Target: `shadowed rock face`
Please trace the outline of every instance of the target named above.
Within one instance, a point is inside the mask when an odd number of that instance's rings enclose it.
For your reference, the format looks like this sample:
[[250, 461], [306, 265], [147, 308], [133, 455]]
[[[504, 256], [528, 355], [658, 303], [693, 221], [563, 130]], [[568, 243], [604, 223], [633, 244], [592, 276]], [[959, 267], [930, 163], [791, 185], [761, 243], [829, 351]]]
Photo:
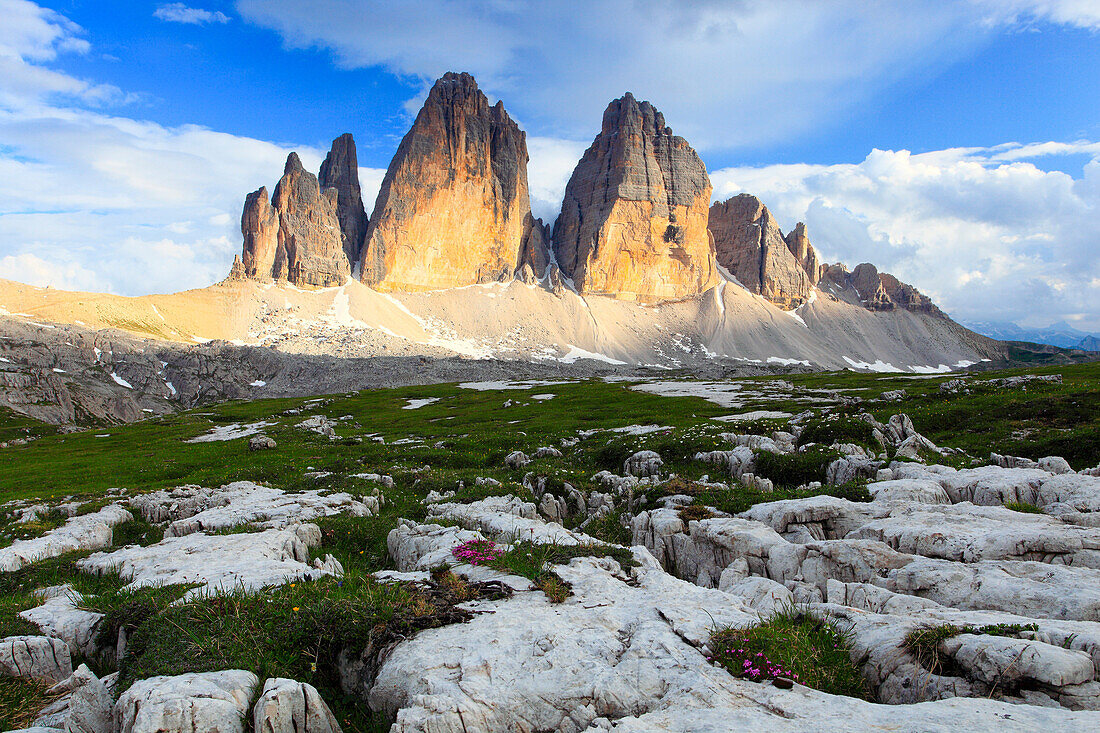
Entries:
[[822, 264], [806, 233], [805, 223], [798, 222], [795, 227], [785, 238], [788, 248], [802, 266], [812, 284], [816, 285], [821, 277]]
[[703, 162], [683, 138], [673, 135], [660, 112], [647, 102], [639, 102], [629, 93], [607, 106], [601, 131], [578, 164], [566, 188], [562, 209], [553, 231], [553, 246], [558, 264], [580, 292], [648, 302], [689, 297], [708, 289], [717, 281], [713, 247], [707, 229], [707, 213], [712, 187]]
[[329, 189], [322, 195], [317, 178], [304, 169], [296, 153], [291, 153], [288, 157], [283, 176], [276, 187], [272, 199], [273, 206], [279, 213], [280, 222], [273, 274], [275, 278], [286, 277], [292, 284], [324, 287], [343, 284], [350, 277], [350, 267], [343, 249], [343, 239], [336, 213], [337, 190]]
[[899, 308], [943, 318], [947, 317], [930, 299], [912, 286], [902, 282], [888, 273], [880, 273], [875, 266], [869, 263], [861, 263], [850, 274], [843, 265], [824, 265], [822, 279], [843, 288], [850, 287], [854, 289], [864, 307], [874, 311], [887, 311]]
[[335, 188], [338, 194], [336, 212], [344, 239], [343, 244], [344, 251], [349, 263], [356, 263], [359, 259], [368, 224], [368, 218], [364, 208], [358, 174], [358, 167], [355, 143], [350, 133], [345, 133], [333, 141], [331, 149], [321, 166], [318, 179], [321, 190]]
[[403, 139], [383, 181], [368, 229], [362, 256], [361, 280], [377, 289], [415, 291], [447, 288], [511, 279], [520, 263], [520, 254], [535, 223], [531, 216], [526, 167], [528, 160], [525, 136], [499, 102], [492, 107], [469, 74], [448, 73], [436, 82], [411, 129]]
[[329, 188], [322, 194], [317, 178], [304, 170], [296, 153], [290, 153], [282, 176], [269, 203], [266, 187], [247, 195], [242, 215], [241, 227], [244, 240], [240, 262], [235, 262], [229, 277], [265, 280], [288, 280], [295, 285], [324, 287], [345, 284], [351, 273], [337, 212], [338, 188]]
[[[761, 295], [782, 308], [789, 309], [799, 306], [808, 299], [814, 283], [802, 262], [809, 260], [816, 270], [816, 255], [803, 230], [795, 229], [790, 236], [796, 247], [790, 247], [774, 218], [760, 200], [749, 194], [741, 194], [724, 202], [716, 203], [709, 210], [709, 228], [714, 238], [717, 262], [726, 268], [751, 292]], [[802, 258], [792, 250], [805, 246], [806, 250]]]

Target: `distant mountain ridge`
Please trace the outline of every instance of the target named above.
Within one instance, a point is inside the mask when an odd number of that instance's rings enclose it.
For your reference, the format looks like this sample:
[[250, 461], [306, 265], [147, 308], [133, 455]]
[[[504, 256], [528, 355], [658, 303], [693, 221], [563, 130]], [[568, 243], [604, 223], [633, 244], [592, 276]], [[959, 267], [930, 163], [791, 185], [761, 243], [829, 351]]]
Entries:
[[1058, 322], [1043, 328], [1025, 328], [1011, 322], [976, 322], [968, 321], [963, 324], [977, 333], [1003, 341], [1020, 341], [1050, 345], [1065, 348], [1078, 348], [1089, 351], [1100, 351], [1100, 334], [1095, 334], [1077, 329], [1064, 322]]

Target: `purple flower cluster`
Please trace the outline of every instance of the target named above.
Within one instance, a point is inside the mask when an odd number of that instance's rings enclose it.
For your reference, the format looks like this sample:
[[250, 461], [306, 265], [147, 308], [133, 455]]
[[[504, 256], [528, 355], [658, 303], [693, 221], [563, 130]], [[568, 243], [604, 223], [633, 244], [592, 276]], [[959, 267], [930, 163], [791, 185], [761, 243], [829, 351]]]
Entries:
[[[717, 657], [708, 657], [708, 661], [717, 661], [727, 668], [732, 673], [738, 676], [746, 677], [754, 681], [760, 681], [782, 677], [794, 681], [798, 681], [798, 674], [773, 662], [762, 652], [753, 652], [743, 646], [732, 646], [718, 653]], [[741, 639], [742, 645], [748, 639]]]
[[497, 559], [503, 554], [503, 550], [497, 548], [492, 540], [474, 539], [463, 543], [451, 549], [452, 555], [459, 560], [474, 565], [483, 565]]

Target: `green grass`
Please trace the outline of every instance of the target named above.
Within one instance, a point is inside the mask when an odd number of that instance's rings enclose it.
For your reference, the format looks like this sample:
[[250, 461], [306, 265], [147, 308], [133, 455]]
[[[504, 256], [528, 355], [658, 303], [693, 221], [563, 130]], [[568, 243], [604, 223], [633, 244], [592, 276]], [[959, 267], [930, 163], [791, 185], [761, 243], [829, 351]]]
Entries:
[[1009, 501], [1004, 503], [1004, 507], [1013, 511], [1023, 513], [1040, 514], [1044, 513], [1042, 508], [1030, 503], [1026, 502]]
[[869, 502], [873, 499], [866, 487], [866, 482], [855, 482], [837, 486], [823, 486], [817, 489], [809, 489], [799, 490], [793, 487], [777, 487], [774, 491], [763, 493], [755, 489], [737, 485], [730, 488], [707, 488], [697, 494], [695, 503], [712, 507], [730, 514], [738, 514], [747, 510], [758, 503], [826, 495], [859, 502]]
[[959, 634], [967, 634], [1018, 637], [1024, 631], [1038, 631], [1037, 623], [1028, 624], [997, 624], [978, 626], [945, 624], [912, 630], [906, 636], [902, 644], [923, 667], [934, 673], [950, 672], [953, 668], [951, 659], [940, 653], [940, 643]]
[[826, 472], [830, 463], [842, 456], [839, 452], [821, 445], [815, 445], [804, 451], [787, 454], [779, 454], [763, 451], [756, 454], [755, 465], [756, 475], [770, 479], [777, 486], [794, 488], [815, 481], [823, 483], [826, 481]]
[[0, 730], [14, 730], [29, 727], [37, 716], [38, 711], [51, 702], [55, 698], [45, 693], [54, 683], [14, 677], [0, 677]]
[[120, 691], [129, 687], [134, 681], [152, 676], [232, 669], [250, 670], [262, 680], [271, 677], [288, 677], [315, 685], [348, 730], [371, 730], [382, 722], [359, 701], [350, 700], [341, 690], [337, 659], [341, 653], [366, 660], [369, 667], [387, 645], [427, 628], [466, 621], [471, 615], [454, 604], [473, 598], [501, 597], [498, 587], [441, 581], [426, 589], [409, 584], [382, 584], [357, 573], [342, 577], [289, 583], [260, 592], [233, 591], [206, 596], [186, 603], [171, 603], [182, 589], [116, 595], [104, 608], [115, 629], [124, 624], [131, 632], [127, 652], [120, 665]]
[[845, 412], [835, 412], [824, 418], [811, 419], [804, 425], [804, 429], [799, 438], [799, 445], [816, 443], [826, 446], [836, 443], [853, 443], [877, 453], [883, 448], [874, 437], [873, 428], [869, 423], [851, 416]]
[[553, 570], [553, 565], [563, 565], [578, 557], [607, 557], [616, 561], [624, 572], [638, 565], [630, 551], [624, 547], [589, 544], [570, 545], [537, 543], [525, 540], [513, 544], [509, 550], [486, 564], [494, 569], [530, 579], [534, 585], [544, 591], [551, 601], [561, 603], [571, 594], [568, 586]]
[[[712, 634], [709, 645], [712, 659], [736, 676], [756, 680], [786, 677], [806, 686], [833, 694], [872, 700], [871, 692], [858, 667], [851, 659], [848, 638], [830, 619], [792, 608], [777, 612], [758, 626], [721, 629]], [[745, 669], [756, 669], [760, 675], [748, 674]], [[751, 667], [744, 666], [747, 659]]]

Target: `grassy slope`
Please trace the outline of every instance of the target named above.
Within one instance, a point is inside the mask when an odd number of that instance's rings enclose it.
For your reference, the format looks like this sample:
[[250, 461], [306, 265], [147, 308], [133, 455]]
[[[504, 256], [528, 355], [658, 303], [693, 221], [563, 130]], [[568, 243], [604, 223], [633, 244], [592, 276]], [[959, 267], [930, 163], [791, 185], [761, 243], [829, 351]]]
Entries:
[[[308, 471], [399, 473], [430, 464], [434, 472], [421, 478], [451, 488], [456, 481], [489, 474], [514, 483], [518, 475], [503, 468], [503, 457], [514, 448], [532, 452], [541, 445], [553, 445], [583, 429], [653, 423], [679, 428], [670, 435], [599, 437], [582, 443], [580, 455], [567, 461], [543, 460], [547, 469], [582, 481], [595, 469], [613, 469], [634, 449], [653, 448], [689, 475], [703, 472], [687, 461], [694, 452], [720, 446], [718, 432], [761, 430], [782, 426], [782, 422], [760, 421], [754, 425], [712, 422], [708, 417], [761, 408], [800, 411], [811, 403], [806, 400], [754, 400], [734, 411], [697, 398], [670, 398], [632, 391], [623, 385], [594, 381], [511, 391], [476, 391], [441, 385], [372, 391], [333, 397], [330, 403], [312, 408], [303, 398], [229, 403], [134, 424], [64, 435], [41, 429], [42, 437], [28, 444], [0, 450], [0, 500], [95, 496], [114, 486], [137, 492], [190, 483], [209, 486], [247, 478], [290, 490], [325, 484], [302, 476]], [[985, 456], [990, 451], [1033, 457], [1062, 454], [1078, 469], [1096, 464], [1100, 455], [1100, 363], [1032, 370], [1064, 374], [1064, 384], [943, 396], [937, 391], [944, 378], [920, 379], [846, 372], [788, 376], [798, 388], [842, 389], [866, 399], [900, 387], [908, 392], [906, 401], [865, 404], [881, 420], [900, 410], [911, 415], [918, 429], [935, 442]], [[190, 444], [181, 442], [219, 425], [259, 420], [279, 422], [265, 431], [280, 444], [275, 451], [248, 453], [246, 440]], [[354, 418], [340, 424], [336, 442], [293, 426], [313, 413]], [[409, 398], [437, 397], [440, 401], [414, 410], [401, 409]], [[391, 441], [414, 436], [423, 442], [393, 446], [373, 442], [371, 433]], [[541, 393], [555, 393], [555, 399], [537, 401], [530, 396]], [[287, 408], [302, 408], [300, 415], [281, 415]], [[27, 419], [3, 415], [23, 428]], [[977, 378], [1025, 373], [1017, 370]], [[506, 400], [520, 403], [505, 409]]]
[[[323, 656], [341, 645], [363, 643], [356, 630], [369, 626], [383, 635], [402, 631], [388, 626], [388, 619], [419, 618], [418, 627], [444, 621], [450, 601], [389, 593], [373, 586], [366, 574], [390, 566], [384, 539], [399, 517], [423, 517], [422, 499], [429, 490], [451, 491], [464, 481], [458, 500], [472, 500], [491, 493], [526, 494], [520, 483], [527, 470], [547, 476], [553, 493], [566, 481], [589, 489], [593, 472], [606, 468], [621, 473], [622, 460], [638, 449], [655, 449], [681, 478], [674, 490], [692, 491], [692, 481], [721, 470], [691, 459], [697, 451], [725, 447], [720, 432], [770, 432], [786, 422], [720, 423], [708, 418], [757, 409], [800, 412], [817, 399], [801, 392], [795, 399], [750, 398], [740, 407], [730, 410], [698, 398], [671, 398], [633, 391], [624, 385], [594, 381], [505, 391], [475, 391], [444, 385], [371, 391], [316, 400], [294, 399], [225, 404], [134, 424], [65, 435], [8, 414], [0, 417], [0, 432], [29, 429], [40, 437], [28, 444], [0, 450], [0, 503], [15, 499], [99, 498], [107, 488], [124, 487], [132, 493], [191, 483], [213, 486], [247, 478], [291, 491], [320, 487], [364, 493], [377, 486], [351, 474], [371, 472], [393, 474], [397, 485], [385, 492], [387, 503], [381, 516], [369, 518], [341, 516], [320, 520], [324, 544], [315, 552], [336, 554], [348, 572], [342, 585], [326, 581], [272, 589], [260, 595], [169, 607], [170, 595], [158, 600], [120, 594], [118, 577], [75, 577], [76, 585], [120, 625], [132, 626], [137, 651], [124, 670], [126, 679], [231, 665], [311, 680], [318, 685], [348, 730], [386, 729], [384, 722], [338, 692]], [[880, 420], [904, 410], [933, 441], [984, 456], [991, 450], [1034, 457], [1060, 452], [1078, 468], [1100, 462], [1100, 364], [1037, 369], [1064, 375], [1064, 385], [941, 396], [938, 385], [948, 378], [918, 379], [851, 372], [787, 376], [801, 390], [838, 390], [870, 400], [887, 390], [906, 389], [903, 402], [868, 402], [853, 409], [870, 409]], [[31, 589], [74, 579], [73, 556], [33, 564], [19, 573], [0, 575], [0, 629], [15, 633], [31, 631], [15, 614], [35, 603]], [[639, 436], [601, 432], [564, 451], [565, 457], [540, 459], [518, 472], [503, 467], [509, 451], [557, 445], [582, 430], [657, 423], [670, 429]], [[277, 423], [264, 431], [278, 442], [277, 449], [251, 454], [246, 439], [192, 444], [182, 442], [218, 426], [259, 420]], [[712, 488], [699, 499], [734, 512], [794, 490], [777, 480], [777, 494], [763, 496], [738, 488], [718, 496]], [[339, 419], [335, 441], [294, 426], [312, 413]], [[192, 630], [188, 655], [166, 653], [149, 639], [168, 638], [181, 626]], [[156, 529], [139, 522], [116, 530], [119, 541], [156, 541]], [[314, 641], [271, 635], [309, 613]], [[612, 519], [588, 530], [607, 540], [630, 540]], [[490, 489], [473, 485], [477, 476], [496, 477], [504, 486]], [[439, 401], [411, 411], [402, 408], [412, 398], [435, 398]], [[0, 716], [19, 712], [3, 703], [3, 695], [31, 693], [0, 690]], [[783, 465], [795, 482], [810, 468], [800, 465]], [[538, 576], [548, 566], [540, 560], [528, 575]], [[746, 391], [768, 378], [743, 380]], [[314, 470], [333, 474], [319, 479], [304, 475]], [[553, 400], [534, 400], [534, 394], [555, 394]], [[0, 526], [0, 535], [12, 535], [15, 527]], [[417, 443], [392, 444], [412, 437]]]

